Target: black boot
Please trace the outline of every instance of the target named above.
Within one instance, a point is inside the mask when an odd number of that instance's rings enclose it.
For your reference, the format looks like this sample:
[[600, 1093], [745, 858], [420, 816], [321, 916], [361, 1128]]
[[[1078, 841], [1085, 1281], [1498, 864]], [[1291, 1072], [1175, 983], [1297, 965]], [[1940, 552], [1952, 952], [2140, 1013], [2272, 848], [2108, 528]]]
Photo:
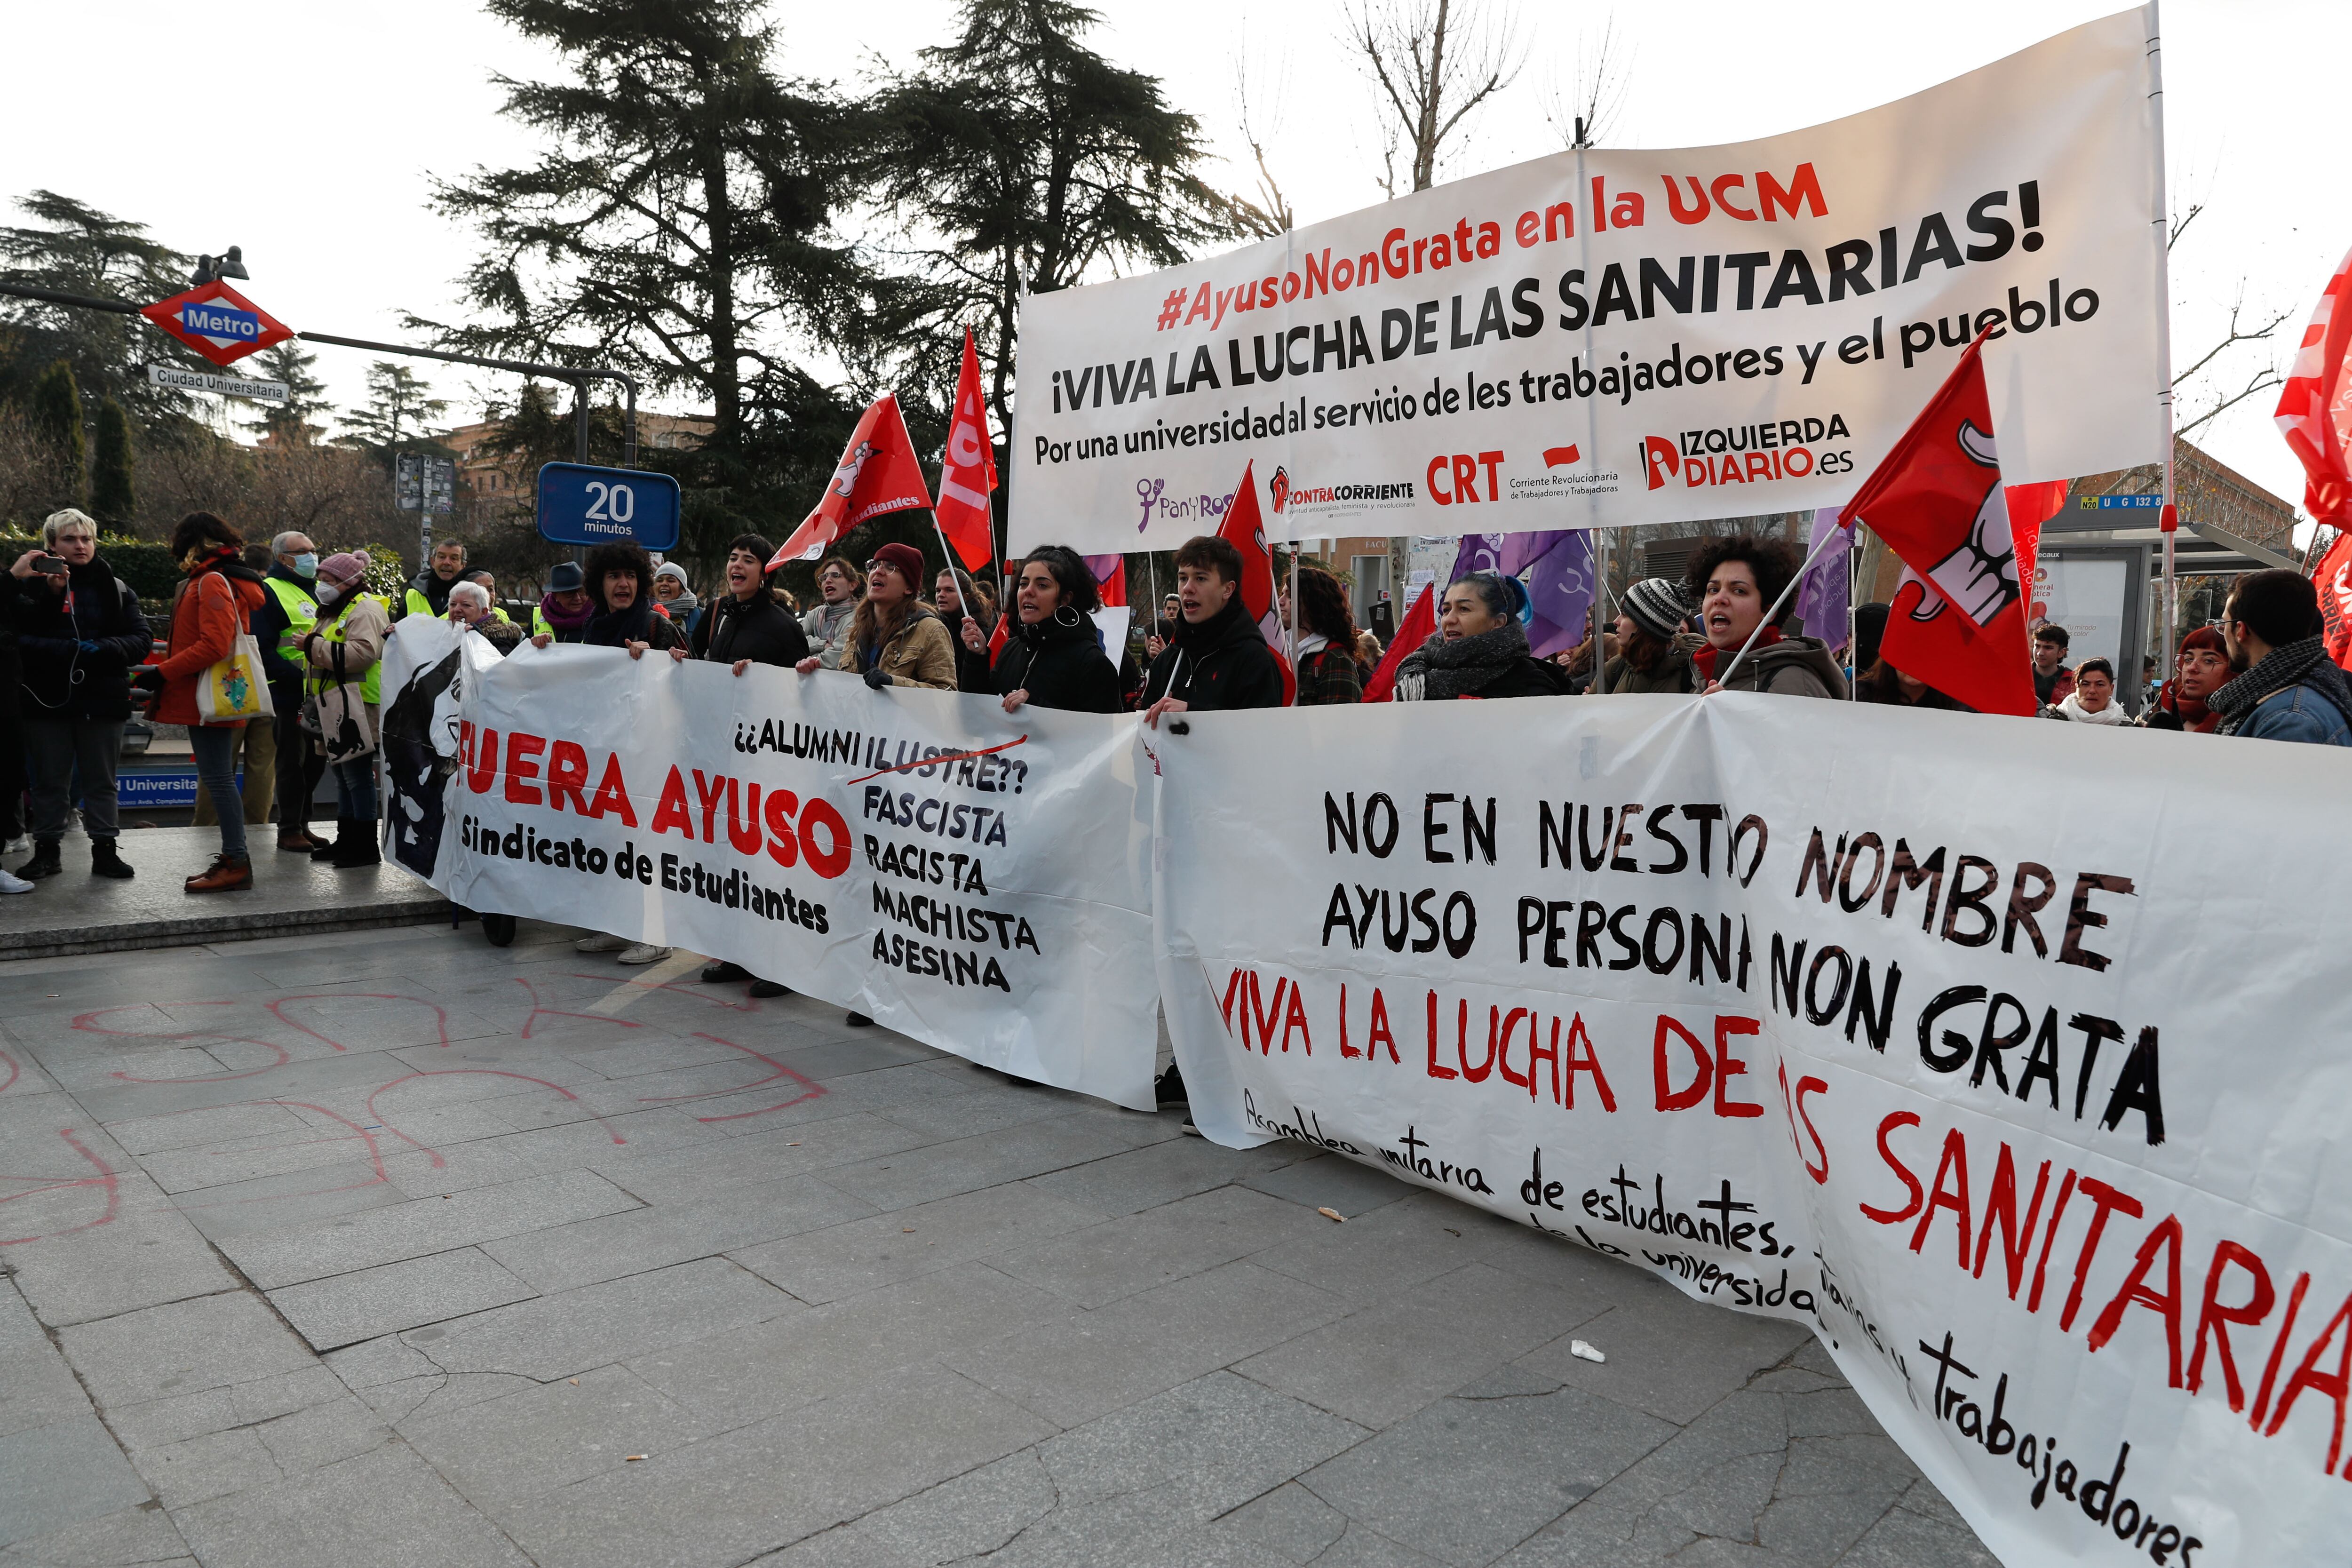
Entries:
[[336, 869], [362, 868], [380, 864], [379, 823], [373, 819], [351, 819], [341, 832], [330, 864]]
[[342, 853], [342, 841], [352, 830], [352, 818], [339, 816], [336, 823], [336, 836], [332, 840], [318, 839], [316, 834], [310, 835], [317, 842], [310, 856], [314, 861], [331, 862]]
[[53, 839], [36, 840], [33, 857], [18, 868], [16, 874], [27, 880], [35, 880], [60, 874], [62, 869], [60, 841]]
[[113, 838], [92, 839], [92, 874], [116, 879], [128, 879], [134, 876], [134, 868], [121, 858], [117, 840]]

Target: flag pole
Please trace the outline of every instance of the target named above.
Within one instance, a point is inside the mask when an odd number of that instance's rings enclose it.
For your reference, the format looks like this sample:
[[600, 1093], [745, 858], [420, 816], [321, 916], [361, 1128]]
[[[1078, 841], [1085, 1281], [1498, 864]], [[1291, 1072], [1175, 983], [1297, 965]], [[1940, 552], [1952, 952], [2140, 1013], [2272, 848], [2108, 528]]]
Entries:
[[2178, 584], [2175, 552], [2178, 515], [2175, 479], [2176, 416], [2170, 345], [2168, 253], [2169, 229], [2165, 154], [2160, 26], [2156, 3], [2148, 5], [2150, 34], [2145, 54], [2150, 77], [2153, 163], [2150, 193], [2158, 277], [2157, 344], [2160, 362], [2159, 416], [2164, 442], [2160, 528], [2163, 548], [2164, 594], [2164, 645], [2159, 671], [2177, 659]]
[[1607, 625], [1606, 607], [1613, 530], [1595, 530], [1601, 536], [1591, 605], [1589, 636], [1591, 648], [1592, 673], [1588, 690], [1592, 695], [1607, 695], [1605, 640]]
[[1811, 549], [1798, 571], [1794, 574], [1729, 665], [1717, 679], [1717, 685], [1727, 687], [1730, 677], [1755, 645], [1766, 627], [1776, 624], [1789, 600], [1811, 567], [1827, 547], [1831, 540], [1847, 525], [1842, 520], [1838, 527], [1826, 533]]

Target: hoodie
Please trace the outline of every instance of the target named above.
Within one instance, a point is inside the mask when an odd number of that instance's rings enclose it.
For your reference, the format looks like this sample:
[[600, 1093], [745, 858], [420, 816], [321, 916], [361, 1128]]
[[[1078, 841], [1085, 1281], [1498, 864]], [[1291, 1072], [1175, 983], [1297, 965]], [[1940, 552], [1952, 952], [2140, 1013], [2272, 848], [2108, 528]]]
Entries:
[[1172, 696], [1198, 711], [1284, 706], [1285, 686], [1282, 672], [1257, 624], [1247, 616], [1238, 591], [1220, 612], [1200, 623], [1180, 621], [1175, 637], [1152, 662], [1145, 695], [1146, 704]]

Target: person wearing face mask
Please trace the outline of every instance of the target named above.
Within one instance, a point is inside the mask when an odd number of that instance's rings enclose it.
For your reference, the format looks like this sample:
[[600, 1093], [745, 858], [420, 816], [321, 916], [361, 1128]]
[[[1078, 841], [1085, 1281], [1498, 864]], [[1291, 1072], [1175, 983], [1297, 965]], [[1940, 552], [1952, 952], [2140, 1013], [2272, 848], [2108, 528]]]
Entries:
[[119, 856], [116, 773], [123, 726], [131, 712], [129, 670], [147, 658], [152, 639], [136, 596], [97, 552], [97, 525], [82, 512], [70, 509], [50, 515], [44, 526], [44, 545], [67, 569], [61, 574], [37, 573], [33, 568], [43, 552], [29, 552], [11, 568], [18, 584], [13, 623], [22, 659], [22, 709], [35, 853], [17, 873], [29, 880], [61, 872], [61, 842], [78, 775], [95, 875], [128, 879], [134, 872]]
[[2209, 700], [2231, 677], [2226, 642], [2218, 628], [2202, 626], [2181, 638], [2174, 678], [2145, 710], [2138, 723], [2144, 728], [2208, 734], [2216, 732], [2222, 717]]
[[277, 771], [275, 789], [278, 823], [278, 849], [309, 854], [325, 842], [308, 835], [310, 808], [325, 763], [309, 735], [300, 729], [304, 671], [294, 644], [316, 622], [317, 609], [315, 592], [319, 556], [310, 537], [298, 531], [278, 533], [269, 543], [273, 563], [261, 582], [267, 596], [253, 616], [253, 631], [272, 694]]
[[[1013, 713], [1026, 706], [1099, 713], [1119, 712], [1124, 708], [1119, 674], [1104, 651], [1091, 614], [1097, 605], [1099, 587], [1083, 558], [1065, 546], [1039, 546], [1024, 558], [1016, 575], [1015, 616], [1006, 643], [990, 676], [1004, 712]], [[966, 621], [962, 631], [966, 650], [985, 653], [985, 639], [977, 622]]]
[[1441, 603], [1438, 629], [1424, 644], [1400, 661], [1395, 691], [1397, 700], [1495, 700], [1570, 694], [1568, 673], [1554, 664], [1533, 658], [1518, 613], [1525, 601], [1525, 589], [1516, 579], [1491, 572], [1473, 572], [1449, 586]]
[[[1714, 542], [1695, 559], [1688, 572], [1689, 597], [1696, 601], [1705, 644], [1692, 652], [1693, 664], [1705, 692], [1728, 689], [1843, 700], [1849, 691], [1843, 673], [1822, 639], [1783, 634], [1777, 626], [1763, 626], [1765, 616], [1780, 603], [1797, 571], [1796, 556], [1786, 543], [1771, 539], [1742, 536]], [[1747, 646], [1761, 626], [1752, 647]]]
[[381, 658], [391, 626], [389, 615], [379, 599], [362, 591], [370, 560], [363, 553], [345, 552], [326, 558], [318, 567], [318, 621], [295, 642], [309, 672], [308, 695], [315, 703], [320, 730], [318, 742], [334, 773], [339, 795], [336, 839], [312, 851], [312, 858], [342, 869], [369, 866], [380, 862], [375, 747], [381, 695]]

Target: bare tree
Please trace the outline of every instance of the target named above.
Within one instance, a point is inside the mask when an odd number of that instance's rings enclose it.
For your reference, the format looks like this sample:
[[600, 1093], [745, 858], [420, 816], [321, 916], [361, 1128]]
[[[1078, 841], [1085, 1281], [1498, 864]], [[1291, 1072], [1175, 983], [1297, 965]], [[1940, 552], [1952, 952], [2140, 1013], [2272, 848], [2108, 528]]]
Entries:
[[1590, 149], [1601, 145], [1622, 110], [1630, 68], [1627, 48], [1615, 36], [1612, 17], [1605, 19], [1597, 39], [1580, 32], [1570, 72], [1564, 81], [1556, 75], [1545, 95], [1545, 117], [1564, 146], [1571, 150]]
[[1478, 0], [1360, 0], [1349, 13], [1346, 40], [1378, 89], [1377, 105], [1383, 133], [1383, 190], [1391, 197], [1399, 194], [1398, 156], [1409, 156], [1410, 191], [1424, 190], [1435, 183], [1444, 146], [1472, 111], [1515, 81], [1527, 58], [1516, 15], [1507, 11], [1490, 17]]
[[1271, 111], [1253, 111], [1246, 48], [1235, 53], [1235, 79], [1241, 131], [1253, 156], [1258, 175], [1257, 202], [1238, 201], [1242, 226], [1255, 237], [1274, 237], [1295, 227], [1295, 215], [1270, 166], [1258, 127], [1263, 124], [1266, 140], [1277, 138], [1281, 129], [1281, 105], [1287, 95], [1288, 73], [1286, 59], [1278, 61], [1274, 75]]
[[[2177, 441], [2203, 427], [2237, 404], [2284, 383], [2273, 350], [2240, 382], [2234, 377], [2212, 385], [2216, 362], [2242, 344], [2274, 343], [2276, 332], [2291, 317], [2293, 310], [2258, 310], [2251, 322], [2245, 313], [2244, 283], [2242, 277], [2230, 309], [2228, 325], [2221, 338], [2173, 374], [2174, 435]], [[2168, 227], [2168, 254], [2205, 209], [2203, 204], [2192, 202], [2170, 219]], [[2198, 382], [2197, 395], [2203, 407], [2192, 417], [2183, 418], [2183, 389]]]

